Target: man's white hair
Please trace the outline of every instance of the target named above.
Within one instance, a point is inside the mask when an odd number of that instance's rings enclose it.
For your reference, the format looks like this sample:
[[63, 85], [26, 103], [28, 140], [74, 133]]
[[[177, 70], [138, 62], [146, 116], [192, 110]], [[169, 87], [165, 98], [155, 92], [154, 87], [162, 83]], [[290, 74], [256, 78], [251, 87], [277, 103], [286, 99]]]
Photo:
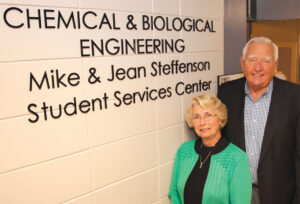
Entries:
[[250, 44], [257, 42], [262, 42], [267, 43], [272, 45], [274, 53], [274, 58], [276, 63], [278, 60], [278, 48], [276, 44], [272, 42], [269, 38], [265, 37], [256, 37], [251, 39], [246, 43], [246, 44], [243, 49], [243, 59], [245, 59], [246, 54], [248, 50]]

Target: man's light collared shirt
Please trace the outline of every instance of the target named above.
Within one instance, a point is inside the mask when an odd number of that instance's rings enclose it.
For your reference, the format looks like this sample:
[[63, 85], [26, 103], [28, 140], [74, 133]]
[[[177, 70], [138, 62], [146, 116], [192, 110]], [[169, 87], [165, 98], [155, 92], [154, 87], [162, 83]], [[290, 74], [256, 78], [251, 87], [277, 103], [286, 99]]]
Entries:
[[246, 152], [249, 158], [249, 162], [252, 179], [252, 183], [258, 184], [257, 171], [260, 155], [263, 138], [270, 105], [273, 88], [273, 79], [269, 84], [268, 88], [264, 94], [262, 94], [256, 102], [253, 99], [248, 88], [248, 83], [245, 84], [245, 103], [244, 116], [245, 138]]

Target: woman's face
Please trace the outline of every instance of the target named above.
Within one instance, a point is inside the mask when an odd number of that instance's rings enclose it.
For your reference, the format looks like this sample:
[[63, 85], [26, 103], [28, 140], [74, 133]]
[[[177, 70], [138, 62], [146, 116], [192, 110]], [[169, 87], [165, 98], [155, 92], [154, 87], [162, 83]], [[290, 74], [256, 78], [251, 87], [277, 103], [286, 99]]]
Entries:
[[220, 132], [220, 127], [221, 121], [217, 115], [216, 114], [214, 110], [207, 109], [203, 109], [200, 105], [196, 104], [194, 104], [192, 110], [192, 121], [194, 129], [197, 135], [203, 139], [201, 140], [212, 140], [217, 137], [220, 137], [221, 133]]

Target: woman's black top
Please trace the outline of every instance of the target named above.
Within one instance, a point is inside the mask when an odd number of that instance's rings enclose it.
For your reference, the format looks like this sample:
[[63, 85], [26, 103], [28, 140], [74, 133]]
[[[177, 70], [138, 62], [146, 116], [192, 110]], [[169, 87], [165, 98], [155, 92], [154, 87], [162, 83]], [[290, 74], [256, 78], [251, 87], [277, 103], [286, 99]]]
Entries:
[[[202, 202], [203, 192], [209, 169], [211, 157], [211, 155], [215, 154], [216, 154], [222, 151], [228, 146], [229, 142], [228, 140], [222, 137], [221, 137], [214, 147], [207, 147], [203, 144], [201, 149], [202, 139], [200, 138], [196, 140], [194, 148], [195, 148], [195, 152], [199, 155], [199, 157], [192, 171], [187, 180], [184, 191], [184, 203], [187, 204], [201, 204]], [[208, 157], [206, 161], [202, 166], [202, 168], [200, 168], [200, 154], [201, 156], [202, 162]], [[210, 155], [208, 155], [209, 153], [211, 151]]]

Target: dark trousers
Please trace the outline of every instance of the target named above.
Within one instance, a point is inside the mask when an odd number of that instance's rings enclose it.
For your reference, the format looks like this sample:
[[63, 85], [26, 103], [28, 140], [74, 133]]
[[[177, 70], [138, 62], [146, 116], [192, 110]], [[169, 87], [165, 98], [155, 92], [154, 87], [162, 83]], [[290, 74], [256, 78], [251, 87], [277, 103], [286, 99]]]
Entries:
[[257, 185], [253, 185], [252, 188], [252, 195], [251, 204], [260, 204], [259, 195], [258, 186]]

